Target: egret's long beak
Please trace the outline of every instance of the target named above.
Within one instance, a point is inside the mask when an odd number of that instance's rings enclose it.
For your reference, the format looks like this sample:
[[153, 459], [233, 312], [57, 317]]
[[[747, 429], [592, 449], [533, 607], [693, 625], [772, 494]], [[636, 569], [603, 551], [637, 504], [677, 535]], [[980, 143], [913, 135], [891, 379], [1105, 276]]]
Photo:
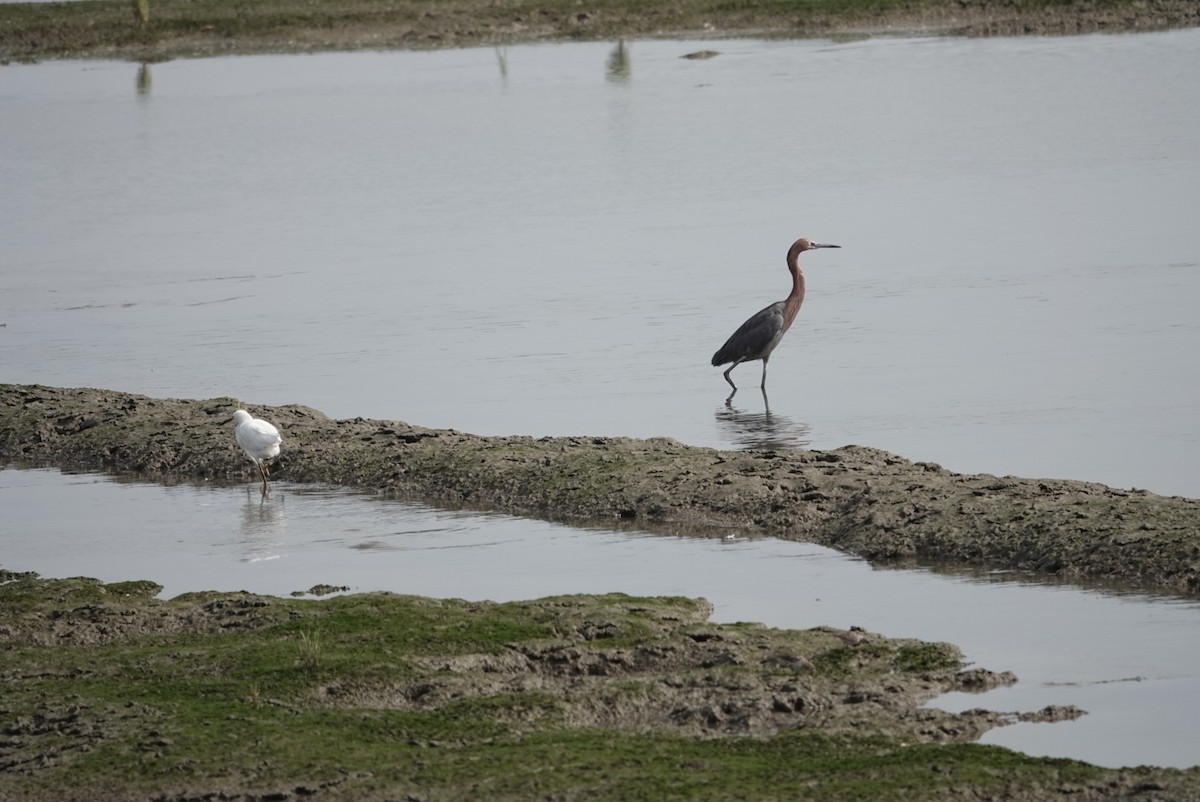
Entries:
[[813, 243], [811, 247], [815, 249], [816, 248], [840, 248], [841, 246], [833, 244], [825, 244]]

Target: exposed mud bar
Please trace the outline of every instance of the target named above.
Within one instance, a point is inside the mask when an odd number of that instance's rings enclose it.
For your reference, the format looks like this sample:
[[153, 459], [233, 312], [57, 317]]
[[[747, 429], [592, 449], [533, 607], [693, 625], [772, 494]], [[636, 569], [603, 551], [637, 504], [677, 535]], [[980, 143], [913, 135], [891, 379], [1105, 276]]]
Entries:
[[[766, 535], [827, 545], [875, 561], [912, 560], [1031, 571], [1071, 578], [1111, 578], [1137, 583], [1146, 589], [1189, 596], [1200, 594], [1200, 501], [1075, 481], [956, 474], [931, 463], [916, 463], [876, 449], [851, 445], [831, 451], [721, 451], [659, 438], [480, 436], [375, 419], [332, 420], [308, 406], [250, 407], [283, 431], [283, 452], [270, 468], [274, 480], [330, 483], [374, 490], [388, 496], [454, 507], [464, 506], [570, 523], [616, 525], [709, 536]], [[106, 390], [0, 384], [0, 458], [146, 475], [158, 479], [252, 480], [255, 470], [233, 440], [234, 399], [187, 400], [159, 399]]]
[[153, 598], [162, 588], [148, 580], [107, 584], [91, 579], [45, 580], [0, 569], [0, 679], [0, 798], [30, 802], [84, 800], [355, 800], [705, 800], [786, 799], [855, 800], [1186, 800], [1200, 795], [1200, 770], [1104, 769], [1068, 760], [1046, 760], [967, 743], [993, 727], [1018, 721], [1060, 721], [1082, 715], [1074, 706], [1017, 714], [975, 709], [953, 714], [924, 705], [945, 690], [981, 691], [1015, 682], [1013, 675], [964, 666], [958, 650], [949, 644], [893, 639], [858, 629], [775, 630], [754, 624], [713, 624], [704, 599], [570, 596], [500, 604], [370, 593], [314, 601], [231, 593], [189, 593], [168, 601]]

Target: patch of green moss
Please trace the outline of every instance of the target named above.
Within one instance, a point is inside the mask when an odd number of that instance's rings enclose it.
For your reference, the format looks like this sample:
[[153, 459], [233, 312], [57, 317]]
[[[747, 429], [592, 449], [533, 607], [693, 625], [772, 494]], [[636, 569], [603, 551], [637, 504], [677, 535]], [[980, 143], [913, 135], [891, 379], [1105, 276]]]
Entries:
[[861, 646], [851, 647], [842, 646], [825, 651], [812, 657], [811, 661], [817, 669], [823, 673], [833, 676], [845, 676], [850, 674], [857, 663], [886, 659], [893, 651], [886, 646], [881, 644], [866, 644]]
[[110, 583], [106, 585], [107, 592], [121, 596], [147, 598], [156, 596], [163, 590], [163, 586], [157, 583], [145, 580], [135, 580], [131, 581]]
[[952, 645], [941, 643], [920, 643], [901, 646], [893, 659], [893, 666], [898, 671], [910, 673], [925, 673], [959, 668], [963, 665], [961, 655]]
[[110, 600], [114, 595], [104, 583], [95, 579], [82, 577], [62, 579], [42, 580], [34, 573], [15, 574], [8, 571], [10, 579], [0, 586], [0, 601], [11, 613], [24, 612], [36, 607], [43, 607], [49, 602], [59, 606], [87, 604]]

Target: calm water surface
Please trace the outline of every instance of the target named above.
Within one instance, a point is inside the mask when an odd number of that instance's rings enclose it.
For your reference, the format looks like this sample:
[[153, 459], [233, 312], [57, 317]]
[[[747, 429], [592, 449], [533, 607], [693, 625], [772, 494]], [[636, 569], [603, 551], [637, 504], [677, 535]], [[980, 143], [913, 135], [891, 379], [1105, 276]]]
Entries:
[[[249, 404], [306, 403], [337, 417], [369, 416], [489, 434], [670, 436], [721, 448], [874, 446], [962, 471], [1085, 479], [1200, 497], [1198, 389], [1200, 254], [1193, 235], [1200, 191], [1200, 84], [1193, 76], [1200, 29], [1152, 35], [988, 40], [882, 39], [858, 42], [640, 42], [447, 51], [227, 58], [150, 65], [69, 61], [0, 67], [0, 381], [95, 386], [173, 397], [237, 396]], [[240, 488], [155, 487], [40, 471], [0, 470], [0, 564], [13, 569], [163, 581], [166, 595], [204, 587], [285, 593], [321, 582], [433, 595], [504, 599], [589, 590], [706, 595], [720, 618], [790, 626], [839, 625], [959, 643], [976, 664], [1021, 675], [1017, 687], [940, 704], [1019, 710], [1074, 703], [1092, 712], [1074, 723], [1004, 727], [986, 741], [1106, 764], [1200, 764], [1191, 730], [1200, 700], [1196, 605], [1011, 581], [882, 570], [814, 547], [788, 543], [651, 538], [369, 501], [333, 490], [282, 486], [266, 506]], [[733, 372], [745, 388], [733, 400], [709, 356], [745, 317], [788, 292], [783, 253], [801, 234], [844, 247], [806, 255], [809, 298], [772, 362], [769, 407], [757, 390], [757, 364]], [[722, 53], [706, 62], [679, 58], [703, 46]]]

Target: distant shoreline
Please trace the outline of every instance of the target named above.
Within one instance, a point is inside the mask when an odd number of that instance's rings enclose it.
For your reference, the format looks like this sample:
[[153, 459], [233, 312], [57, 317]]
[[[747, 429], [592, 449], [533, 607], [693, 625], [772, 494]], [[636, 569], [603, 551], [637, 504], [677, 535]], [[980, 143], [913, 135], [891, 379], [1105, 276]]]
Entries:
[[858, 37], [895, 35], [1014, 36], [1156, 31], [1200, 26], [1200, 4], [1192, 0], [1079, 0], [1065, 3], [1054, 0], [910, 0], [906, 2], [847, 0], [747, 0], [733, 4], [702, 0], [684, 0], [670, 4], [626, 4], [616, 0], [433, 0], [266, 0], [236, 5], [222, 0], [144, 0], [149, 21], [141, 22], [131, 0], [96, 0], [84, 3], [0, 3], [0, 63], [31, 62], [46, 59], [115, 59], [146, 62], [227, 55], [367, 50], [412, 50], [554, 42], [663, 38], [672, 39]]

